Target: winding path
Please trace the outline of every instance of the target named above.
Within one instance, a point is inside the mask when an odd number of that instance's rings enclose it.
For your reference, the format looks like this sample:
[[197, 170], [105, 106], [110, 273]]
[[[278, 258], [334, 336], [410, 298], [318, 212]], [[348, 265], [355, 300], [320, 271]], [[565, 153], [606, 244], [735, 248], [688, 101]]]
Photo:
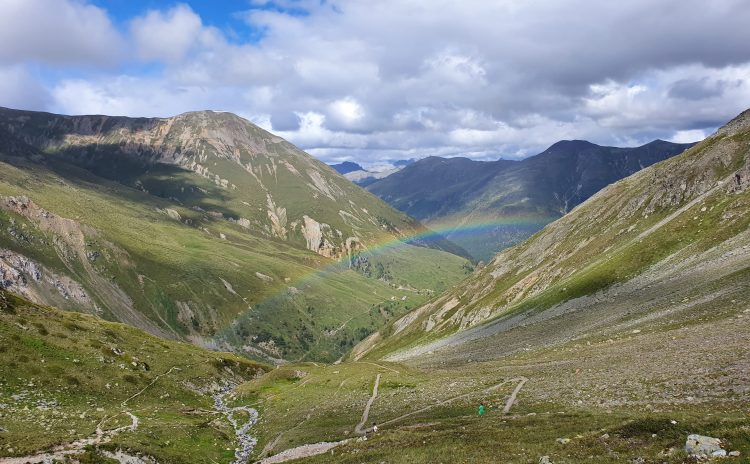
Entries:
[[[504, 406], [503, 413], [508, 413], [515, 402], [518, 394], [524, 385], [529, 380], [525, 377], [518, 377], [497, 384], [483, 390], [482, 393], [489, 393], [500, 388], [504, 385], [511, 382], [519, 382]], [[411, 416], [427, 411], [435, 407], [444, 405], [460, 399], [466, 398], [475, 395], [477, 392], [471, 392], [449, 398], [438, 402], [434, 404], [411, 412], [387, 421], [383, 422], [381, 426], [389, 425]]]

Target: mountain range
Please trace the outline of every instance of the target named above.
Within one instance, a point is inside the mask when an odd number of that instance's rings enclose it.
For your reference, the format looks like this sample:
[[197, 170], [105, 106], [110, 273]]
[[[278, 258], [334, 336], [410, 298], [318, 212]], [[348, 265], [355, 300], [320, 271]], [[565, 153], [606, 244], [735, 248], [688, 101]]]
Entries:
[[540, 154], [521, 160], [476, 161], [461, 157], [451, 158], [429, 157], [418, 161], [393, 174], [369, 184], [366, 188], [394, 207], [418, 219], [465, 249], [479, 260], [488, 260], [497, 252], [521, 241], [535, 233], [548, 223], [562, 216], [604, 187], [639, 170], [680, 153], [693, 144], [672, 143], [659, 140], [634, 148], [621, 148], [601, 146], [583, 140], [571, 140], [556, 143]]
[[461, 359], [495, 359], [523, 349], [529, 344], [548, 346], [594, 334], [601, 338], [630, 330], [659, 331], [695, 322], [695, 318], [734, 314], [733, 305], [745, 299], [750, 285], [750, 125], [750, 109], [705, 140], [674, 157], [644, 169], [599, 191], [578, 207], [517, 246], [506, 249], [452, 290], [391, 324], [382, 334], [374, 334], [356, 350], [359, 356], [372, 349], [387, 354], [386, 359], [397, 360], [439, 352], [442, 361], [453, 355]]

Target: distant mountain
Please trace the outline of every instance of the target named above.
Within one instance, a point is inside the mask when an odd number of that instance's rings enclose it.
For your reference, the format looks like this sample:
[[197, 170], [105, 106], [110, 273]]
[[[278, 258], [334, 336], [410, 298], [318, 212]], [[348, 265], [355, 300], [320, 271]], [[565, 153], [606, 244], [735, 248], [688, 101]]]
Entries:
[[329, 165], [340, 174], [347, 174], [356, 171], [362, 171], [365, 169], [360, 165], [353, 162], [346, 161], [338, 164]]
[[585, 141], [574, 140], [557, 142], [540, 154], [520, 161], [475, 161], [465, 158], [447, 158], [431, 157], [420, 160], [389, 176], [369, 184], [367, 189], [398, 209], [422, 221], [468, 251], [477, 259], [487, 260], [496, 252], [523, 240], [539, 230], [548, 223], [566, 213], [604, 187], [654, 163], [669, 158], [689, 148], [692, 144], [678, 144], [658, 140], [636, 148], [621, 148], [601, 146]]
[[[167, 118], [133, 118], [102, 116], [68, 116], [0, 108], [0, 286], [37, 303], [94, 314], [105, 319], [123, 322], [161, 336], [268, 360], [338, 359], [351, 345], [385, 321], [452, 284], [466, 273], [466, 260], [443, 250], [463, 253], [445, 240], [423, 240], [429, 233], [420, 223], [391, 207], [288, 142], [231, 113], [198, 111]], [[373, 309], [384, 301], [389, 301], [388, 311]], [[438, 264], [440, 276], [429, 268]]]

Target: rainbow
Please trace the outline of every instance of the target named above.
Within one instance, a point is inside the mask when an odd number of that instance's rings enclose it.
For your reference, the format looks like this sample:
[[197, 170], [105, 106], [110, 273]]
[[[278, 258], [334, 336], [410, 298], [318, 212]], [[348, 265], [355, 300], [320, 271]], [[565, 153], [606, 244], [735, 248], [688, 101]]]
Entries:
[[513, 216], [469, 223], [444, 225], [433, 228], [424, 228], [415, 234], [395, 236], [391, 235], [384, 239], [368, 246], [363, 245], [359, 251], [350, 255], [345, 255], [324, 266], [312, 269], [290, 281], [284, 281], [280, 288], [256, 304], [261, 304], [280, 296], [290, 287], [302, 287], [328, 275], [350, 268], [350, 262], [360, 256], [373, 256], [402, 249], [406, 247], [429, 243], [433, 241], [444, 240], [450, 237], [461, 237], [485, 234], [496, 230], [500, 227], [536, 225], [542, 226], [558, 218], [535, 216]]

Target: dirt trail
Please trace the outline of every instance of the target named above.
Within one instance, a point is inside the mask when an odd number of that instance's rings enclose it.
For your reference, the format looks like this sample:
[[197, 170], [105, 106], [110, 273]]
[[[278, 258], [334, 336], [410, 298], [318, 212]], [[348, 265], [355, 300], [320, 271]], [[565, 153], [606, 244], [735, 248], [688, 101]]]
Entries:
[[[139, 424], [139, 418], [128, 411], [122, 411], [122, 414], [128, 415], [131, 419], [131, 424], [113, 429], [109, 430], [102, 430], [101, 426], [106, 420], [116, 416], [105, 417], [97, 424], [96, 431], [94, 435], [90, 437], [81, 439], [65, 444], [55, 446], [48, 451], [34, 455], [22, 457], [4, 458], [0, 458], [0, 464], [25, 464], [50, 463], [56, 461], [64, 461], [66, 456], [78, 454], [82, 452], [89, 446], [95, 446], [110, 442], [114, 436], [123, 432], [136, 430]], [[123, 456], [130, 457], [123, 453]]]
[[363, 412], [362, 418], [359, 424], [355, 428], [355, 433], [360, 435], [364, 435], [368, 429], [363, 429], [368, 419], [370, 409], [374, 401], [377, 397], [379, 384], [381, 376], [381, 374], [377, 374], [374, 385], [372, 395], [368, 401]]
[[350, 442], [353, 439], [349, 439], [337, 442], [323, 442], [312, 444], [303, 445], [298, 447], [289, 449], [281, 452], [275, 455], [256, 462], [256, 464], [276, 464], [292, 460], [300, 459], [317, 455], [323, 454], [336, 447]]
[[[175, 370], [181, 370], [181, 367], [173, 366], [167, 371], [163, 373], [158, 375], [154, 378], [152, 382], [151, 382], [142, 389], [130, 397], [124, 400], [120, 405], [124, 406], [131, 400], [137, 397], [159, 380], [160, 378], [169, 374]], [[185, 367], [190, 367], [189, 365]]]
[[[519, 383], [518, 384], [507, 401], [503, 410], [503, 414], [507, 414], [515, 402], [517, 397], [517, 396], [525, 384], [529, 380], [525, 377], [519, 377], [518, 379]], [[512, 381], [517, 379], [513, 379]]]

